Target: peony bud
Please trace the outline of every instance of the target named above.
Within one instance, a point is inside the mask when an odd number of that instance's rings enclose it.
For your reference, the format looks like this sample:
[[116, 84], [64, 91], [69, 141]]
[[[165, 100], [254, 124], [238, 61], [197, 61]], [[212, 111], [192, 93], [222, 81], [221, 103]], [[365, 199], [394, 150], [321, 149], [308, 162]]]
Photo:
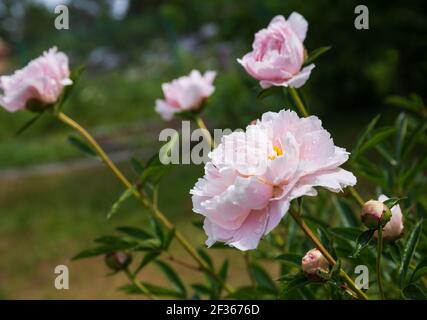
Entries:
[[391, 213], [388, 207], [384, 205], [381, 201], [373, 200], [368, 200], [364, 205], [362, 210], [361, 219], [364, 224], [368, 228], [372, 230], [377, 229], [380, 225], [383, 226], [390, 220]]
[[[400, 206], [397, 204], [391, 208], [391, 217], [389, 222], [384, 226], [382, 236], [383, 234], [383, 239], [389, 240], [393, 240], [396, 239], [402, 235], [404, 227], [403, 224], [403, 217], [402, 212]], [[378, 200], [382, 202], [386, 201], [389, 198], [384, 195], [381, 195]], [[374, 238], [378, 239], [378, 233], [377, 230], [374, 234]]]
[[108, 253], [105, 257], [105, 261], [108, 267], [114, 271], [120, 271], [126, 269], [130, 264], [132, 260], [132, 256], [130, 254], [120, 251], [116, 252]]
[[328, 273], [329, 269], [329, 263], [319, 250], [315, 248], [308, 251], [302, 259], [302, 263], [301, 266], [303, 271], [309, 278], [314, 279], [320, 279], [318, 276], [318, 272]]

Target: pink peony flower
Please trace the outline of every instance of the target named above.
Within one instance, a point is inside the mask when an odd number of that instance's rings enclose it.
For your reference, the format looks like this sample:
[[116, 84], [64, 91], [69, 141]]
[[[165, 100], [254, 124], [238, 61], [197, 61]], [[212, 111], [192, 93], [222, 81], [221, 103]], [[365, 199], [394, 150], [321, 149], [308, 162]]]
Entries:
[[304, 273], [309, 277], [316, 277], [318, 271], [326, 273], [329, 271], [329, 263], [319, 250], [315, 248], [308, 251], [302, 259], [301, 266]]
[[[383, 231], [383, 239], [393, 240], [394, 239], [398, 238], [402, 233], [404, 228], [403, 221], [403, 217], [401, 209], [399, 205], [397, 204], [391, 208], [391, 217], [389, 222], [384, 226]], [[384, 195], [380, 195], [378, 199], [381, 202], [383, 202], [390, 198]], [[378, 236], [378, 232], [376, 231], [375, 231], [374, 236], [377, 240]]]
[[344, 149], [335, 146], [330, 135], [322, 126], [321, 122], [317, 117], [299, 118], [295, 111], [283, 110], [278, 113], [266, 112], [256, 124], [249, 125], [245, 132], [234, 132], [223, 137], [220, 145], [209, 154], [210, 161], [206, 164], [204, 177], [199, 180], [191, 191], [194, 211], [204, 216], [204, 229], [208, 236], [206, 243], [209, 247], [218, 240], [243, 251], [256, 248], [261, 238], [276, 227], [289, 208], [291, 200], [305, 195], [316, 196], [315, 186], [324, 187], [334, 192], [340, 192], [342, 188], [356, 183], [356, 178], [351, 172], [341, 169], [340, 165], [347, 161], [349, 153]]
[[172, 82], [163, 84], [162, 89], [166, 100], [157, 99], [155, 109], [161, 116], [165, 120], [171, 120], [174, 114], [185, 111], [194, 110], [200, 108], [205, 99], [209, 97], [214, 92], [215, 88], [213, 84], [216, 74], [214, 71], [207, 71], [203, 76], [198, 70], [193, 70], [188, 76], [184, 76], [174, 80]]
[[238, 61], [250, 75], [260, 81], [261, 88], [267, 88], [271, 86], [276, 86], [293, 87], [298, 88], [304, 85], [310, 75], [311, 71], [316, 65], [310, 64], [302, 69], [305, 57], [305, 52], [303, 44], [308, 28], [308, 24], [304, 17], [294, 11], [287, 20], [282, 16], [278, 16], [274, 17], [267, 28], [261, 30], [255, 34], [255, 39], [252, 46], [253, 50], [245, 55], [242, 59], [238, 59]]
[[0, 105], [10, 112], [14, 112], [23, 109], [25, 109], [29, 100], [35, 100], [42, 104], [51, 104], [56, 102], [60, 95], [64, 86], [71, 85], [70, 73], [69, 69], [67, 56], [63, 52], [58, 52], [56, 46], [44, 52], [42, 56], [32, 61], [22, 69], [16, 71], [13, 75], [0, 77], [0, 88], [4, 91], [0, 97]]

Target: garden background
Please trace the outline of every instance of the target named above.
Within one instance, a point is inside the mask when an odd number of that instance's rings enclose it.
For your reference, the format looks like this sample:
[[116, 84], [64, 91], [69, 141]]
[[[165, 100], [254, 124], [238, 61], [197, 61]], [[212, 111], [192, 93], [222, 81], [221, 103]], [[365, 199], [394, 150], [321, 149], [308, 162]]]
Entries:
[[[179, 122], [164, 123], [154, 111], [154, 100], [161, 96], [161, 83], [187, 73], [193, 68], [218, 70], [215, 93], [206, 111], [209, 128], [242, 128], [267, 110], [267, 104], [277, 110], [283, 109], [283, 100], [273, 96], [261, 101], [256, 98], [258, 83], [249, 77], [236, 60], [250, 49], [254, 32], [266, 26], [273, 16], [280, 14], [287, 16], [293, 11], [301, 13], [309, 22], [309, 32], [305, 44], [309, 50], [329, 44], [333, 48], [316, 62], [317, 66], [302, 92], [312, 111], [322, 119], [325, 127], [334, 136], [336, 144], [351, 150], [355, 138], [372, 117], [381, 112], [384, 124], [393, 119], [400, 110], [384, 103], [389, 95], [408, 95], [414, 91], [426, 99], [427, 51], [427, 5], [425, 1], [366, 1], [370, 15], [370, 30], [356, 30], [354, 25], [356, 1], [234, 0], [131, 1], [125, 0], [13, 1], [2, 0], [0, 4], [0, 74], [7, 74], [54, 45], [69, 55], [73, 68], [85, 63], [86, 69], [64, 110], [88, 128], [121, 166], [128, 170], [129, 158], [134, 154], [146, 160], [159, 149], [158, 134], [165, 125], [179, 128]], [[90, 244], [91, 240], [121, 225], [145, 225], [148, 215], [135, 200], [129, 200], [111, 220], [105, 219], [109, 209], [121, 192], [121, 185], [97, 161], [86, 157], [67, 142], [71, 133], [68, 128], [46, 116], [28, 131], [15, 138], [15, 133], [32, 115], [25, 112], [14, 114], [0, 111], [0, 298], [126, 298], [115, 289], [126, 281], [123, 276], [105, 277], [108, 272], [101, 258], [72, 262], [71, 257]], [[202, 245], [206, 237], [188, 222], [196, 218], [188, 192], [203, 170], [202, 166], [183, 165], [175, 167], [162, 182], [160, 204], [164, 212], [198, 245]], [[225, 252], [231, 258], [230, 279], [236, 284], [247, 281], [242, 259], [230, 249]], [[54, 288], [54, 267], [64, 263], [70, 267], [70, 290], [59, 291]], [[70, 16], [70, 30], [54, 29], [54, 9], [56, 3], [67, 3]], [[141, 274], [159, 283], [167, 283], [158, 272], [150, 267]], [[365, 189], [361, 178], [358, 188], [363, 195], [373, 190]], [[178, 269], [184, 277], [195, 277], [193, 273]]]

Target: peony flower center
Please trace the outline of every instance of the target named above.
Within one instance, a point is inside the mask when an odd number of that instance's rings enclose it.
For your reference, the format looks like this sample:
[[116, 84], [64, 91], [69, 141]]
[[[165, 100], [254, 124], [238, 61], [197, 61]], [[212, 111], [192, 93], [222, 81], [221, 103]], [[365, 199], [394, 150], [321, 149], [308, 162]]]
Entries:
[[281, 148], [277, 146], [273, 146], [273, 149], [275, 153], [275, 155], [271, 156], [268, 157], [268, 159], [272, 160], [276, 159], [277, 156], [281, 156], [283, 155], [283, 151], [282, 148]]

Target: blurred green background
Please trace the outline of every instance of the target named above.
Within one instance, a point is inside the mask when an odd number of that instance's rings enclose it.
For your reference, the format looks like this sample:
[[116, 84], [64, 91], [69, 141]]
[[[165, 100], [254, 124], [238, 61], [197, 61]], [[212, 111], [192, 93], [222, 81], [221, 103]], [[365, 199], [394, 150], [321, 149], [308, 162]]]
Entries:
[[[281, 97], [270, 97], [260, 102], [256, 97], [260, 89], [256, 81], [247, 76], [236, 60], [250, 50], [254, 33], [267, 25], [273, 16], [298, 11], [310, 22], [306, 45], [308, 51], [330, 44], [333, 49], [318, 60], [312, 75], [302, 91], [311, 111], [319, 116], [338, 144], [351, 150], [352, 142], [364, 125], [375, 115], [382, 112], [384, 122], [394, 117], [398, 111], [384, 104], [384, 99], [391, 94], [407, 95], [414, 91], [426, 98], [427, 53], [427, 3], [423, 1], [366, 1], [370, 16], [370, 30], [355, 30], [354, 25], [356, 1], [204, 0], [159, 1], [115, 0], [24, 1], [2, 0], [0, 6], [0, 74], [7, 74], [24, 65], [49, 47], [56, 46], [69, 55], [73, 68], [83, 64], [87, 66], [64, 110], [90, 130], [110, 154], [131, 175], [127, 161], [133, 154], [145, 160], [158, 150], [157, 135], [164, 126], [179, 126], [178, 122], [164, 123], [154, 111], [154, 100], [161, 96], [161, 83], [190, 72], [194, 68], [204, 71], [210, 69], [217, 70], [216, 89], [205, 115], [209, 128], [242, 128], [266, 111], [283, 109], [284, 103]], [[119, 277], [105, 277], [107, 270], [99, 259], [70, 263], [70, 257], [89, 245], [92, 239], [110, 231], [116, 226], [128, 224], [144, 225], [147, 215], [136, 202], [129, 201], [113, 219], [106, 221], [106, 214], [122, 189], [109, 172], [95, 161], [85, 157], [68, 143], [69, 129], [46, 116], [18, 138], [14, 134], [32, 115], [26, 112], [11, 114], [1, 111], [0, 120], [0, 298], [125, 298], [114, 289], [125, 281]], [[161, 185], [160, 207], [200, 246], [205, 238], [187, 222], [196, 218], [192, 211], [188, 192], [202, 172], [202, 166], [177, 166]], [[70, 291], [57, 291], [54, 287], [54, 267], [58, 264], [70, 265]], [[70, 30], [54, 29], [54, 6], [64, 2], [69, 8]], [[232, 270], [235, 282], [245, 281], [239, 270], [240, 260], [234, 259]], [[155, 272], [148, 269], [146, 277], [158, 277]]]

